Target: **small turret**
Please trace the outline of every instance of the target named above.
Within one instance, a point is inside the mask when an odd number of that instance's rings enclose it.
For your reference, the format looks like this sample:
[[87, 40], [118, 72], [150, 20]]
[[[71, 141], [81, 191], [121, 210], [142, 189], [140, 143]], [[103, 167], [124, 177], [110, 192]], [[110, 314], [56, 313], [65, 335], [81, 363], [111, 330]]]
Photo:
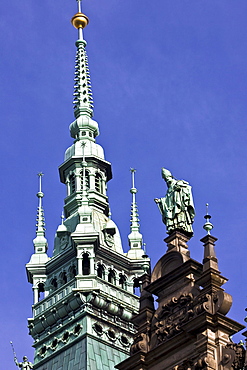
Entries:
[[48, 262], [49, 258], [47, 254], [48, 245], [47, 240], [45, 237], [45, 229], [44, 212], [42, 204], [42, 198], [44, 197], [44, 193], [42, 191], [42, 181], [43, 173], [38, 173], [39, 181], [39, 190], [37, 196], [39, 200], [37, 216], [37, 223], [36, 236], [33, 241], [34, 247], [34, 253], [31, 257], [30, 262], [26, 266], [27, 273], [28, 277], [28, 281], [33, 284], [34, 298], [34, 305], [40, 300], [41, 293], [45, 293], [46, 271], [46, 263]]
[[42, 181], [43, 173], [39, 173], [38, 175], [39, 179], [39, 190], [37, 194], [39, 201], [37, 215], [37, 222], [36, 227], [37, 225], [36, 233], [36, 237], [33, 241], [35, 250], [35, 253], [44, 253], [47, 251], [48, 247], [47, 239], [45, 237], [45, 224], [44, 211], [42, 205], [42, 198], [44, 197], [44, 193], [42, 191]]

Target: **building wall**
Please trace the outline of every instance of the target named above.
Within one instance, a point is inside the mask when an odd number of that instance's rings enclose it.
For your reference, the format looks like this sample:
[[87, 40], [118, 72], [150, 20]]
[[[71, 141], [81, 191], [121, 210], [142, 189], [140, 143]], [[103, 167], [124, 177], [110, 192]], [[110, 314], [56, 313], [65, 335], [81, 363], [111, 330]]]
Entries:
[[85, 337], [84, 339], [65, 350], [64, 350], [59, 353], [54, 357], [49, 360], [44, 364], [40, 363], [35, 365], [34, 369], [37, 370], [114, 370], [116, 364], [126, 359], [128, 355], [118, 349], [109, 346], [94, 339], [90, 337]]

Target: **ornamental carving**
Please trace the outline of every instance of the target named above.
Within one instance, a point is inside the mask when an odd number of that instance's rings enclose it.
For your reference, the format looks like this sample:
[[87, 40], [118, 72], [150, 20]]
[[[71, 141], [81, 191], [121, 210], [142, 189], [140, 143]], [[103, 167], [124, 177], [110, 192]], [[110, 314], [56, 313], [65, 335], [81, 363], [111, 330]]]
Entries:
[[168, 339], [177, 333], [181, 330], [181, 325], [186, 322], [190, 320], [195, 314], [194, 309], [194, 299], [191, 293], [187, 295], [183, 294], [179, 298], [173, 297], [170, 302], [162, 306], [162, 310], [158, 313], [153, 316], [157, 321], [155, 324], [155, 332], [157, 337], [158, 343], [162, 342]]
[[166, 304], [159, 309], [154, 316], [154, 328], [157, 341], [156, 345], [169, 339], [181, 331], [181, 326], [193, 318], [205, 311], [212, 314], [219, 312], [225, 314], [229, 309], [231, 304], [231, 300], [228, 295], [220, 291], [213, 295], [207, 294], [201, 295], [194, 297], [192, 293], [187, 294], [183, 294], [179, 297], [174, 297]]
[[131, 347], [130, 354], [132, 355], [137, 352], [141, 351], [146, 353], [148, 350], [148, 338], [147, 334], [143, 333], [141, 333], [135, 337], [134, 340], [134, 341]]
[[239, 370], [246, 369], [245, 364], [245, 349], [242, 344], [230, 343], [226, 345], [226, 346], [222, 351], [222, 365], [224, 366], [224, 370]]
[[174, 367], [172, 370], [195, 370], [212, 369], [210, 368], [215, 369], [216, 367], [215, 359], [214, 359], [211, 357], [201, 357], [196, 360], [194, 359], [186, 359], [183, 363], [179, 365]]

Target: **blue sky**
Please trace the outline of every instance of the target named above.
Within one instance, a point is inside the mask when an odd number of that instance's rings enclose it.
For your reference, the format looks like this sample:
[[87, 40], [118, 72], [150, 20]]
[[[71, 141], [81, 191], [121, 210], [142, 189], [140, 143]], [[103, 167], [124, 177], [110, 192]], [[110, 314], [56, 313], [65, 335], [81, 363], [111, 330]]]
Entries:
[[[166, 250], [163, 240], [166, 232], [153, 198], [165, 196], [166, 188], [159, 171], [164, 165], [178, 178], [188, 180], [193, 188], [196, 216], [194, 226], [195, 236], [189, 243], [192, 258], [202, 261], [203, 247], [200, 240], [205, 234], [203, 227], [206, 201], [210, 204], [209, 208], [214, 226], [213, 235], [218, 238], [216, 249], [220, 270], [229, 280], [224, 289], [233, 296], [233, 306], [228, 316], [242, 323], [245, 315], [246, 297], [247, 178], [246, 174], [247, 154], [247, 66], [247, 45], [246, 0], [102, 0], [83, 0], [82, 9], [90, 17], [90, 23], [85, 31], [95, 106], [95, 118], [99, 123], [101, 134], [97, 140], [105, 149], [106, 159], [112, 163], [113, 177], [107, 188], [114, 221], [118, 224], [126, 251], [129, 228], [131, 196], [129, 190], [131, 186], [130, 167], [136, 168], [137, 199], [143, 235], [153, 266]], [[25, 354], [32, 360], [32, 341], [28, 334], [26, 318], [31, 317], [32, 289], [26, 278], [25, 267], [33, 251], [32, 240], [35, 236], [38, 182], [37, 172], [44, 172], [44, 204], [49, 251], [51, 255], [54, 234], [59, 223], [65, 195], [65, 186], [60, 183], [57, 168], [62, 163], [65, 150], [72, 142], [68, 128], [73, 119], [72, 98], [76, 31], [69, 22], [76, 11], [76, 0], [49, 1], [9, 0], [0, 4], [0, 99], [1, 103], [0, 114], [2, 134], [0, 138], [1, 164], [0, 200], [1, 246], [1, 262], [0, 276], [2, 301], [0, 306], [1, 330], [0, 356], [2, 368], [15, 369], [9, 341], [13, 340], [19, 360]]]

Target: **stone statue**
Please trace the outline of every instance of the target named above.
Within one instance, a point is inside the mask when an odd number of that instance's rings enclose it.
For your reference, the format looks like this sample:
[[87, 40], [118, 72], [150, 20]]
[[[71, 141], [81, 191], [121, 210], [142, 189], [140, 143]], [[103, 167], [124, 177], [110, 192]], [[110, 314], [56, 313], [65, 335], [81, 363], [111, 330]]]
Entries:
[[28, 370], [33, 369], [33, 364], [30, 362], [29, 362], [27, 357], [25, 355], [23, 358], [23, 362], [19, 363], [16, 357], [14, 359], [16, 366], [20, 367], [21, 369]]
[[175, 230], [183, 232], [192, 237], [193, 231], [192, 226], [195, 214], [193, 200], [192, 196], [191, 187], [187, 181], [181, 180], [176, 180], [172, 175], [170, 171], [162, 167], [162, 177], [166, 182], [168, 189], [165, 197], [158, 199], [156, 197], [155, 201], [159, 208], [162, 215], [162, 219], [165, 224], [167, 228], [167, 233], [170, 234]]

